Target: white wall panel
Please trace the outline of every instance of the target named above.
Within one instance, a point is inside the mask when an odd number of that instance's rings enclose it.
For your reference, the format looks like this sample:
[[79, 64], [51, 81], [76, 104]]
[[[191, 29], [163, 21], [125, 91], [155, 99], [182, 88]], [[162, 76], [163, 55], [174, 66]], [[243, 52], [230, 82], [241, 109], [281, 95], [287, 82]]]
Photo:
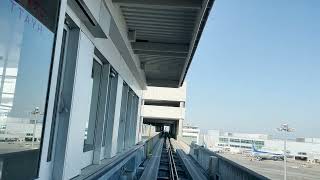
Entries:
[[149, 105], [145, 105], [143, 106], [142, 115], [143, 117], [156, 118], [173, 119], [180, 119], [185, 117], [182, 117], [181, 111], [180, 107], [175, 107], [157, 106]]
[[143, 101], [142, 98], [139, 98], [138, 103], [137, 118], [136, 133], [135, 143], [139, 142], [141, 139], [142, 122], [141, 114], [142, 104]]
[[94, 17], [97, 21], [99, 20], [99, 16], [100, 10], [101, 0], [83, 0], [90, 11]]
[[[138, 96], [142, 98], [142, 88], [139, 84], [137, 79], [142, 78], [133, 76], [132, 70], [127, 65], [121, 55], [121, 50], [118, 50], [110, 39], [94, 39], [87, 29], [84, 26], [76, 14], [71, 11], [70, 7], [67, 7], [67, 0], [62, 0], [61, 4], [62, 8], [61, 8], [55, 55], [54, 65], [53, 69], [52, 80], [49, 102], [46, 126], [42, 152], [39, 179], [50, 179], [52, 172], [52, 164], [46, 162], [48, 143], [51, 126], [53, 103], [56, 85], [56, 79], [60, 54], [61, 39], [64, 20], [64, 15], [66, 11], [79, 27], [84, 31], [86, 35], [81, 32], [77, 65], [72, 106], [70, 113], [70, 119], [64, 170], [64, 179], [69, 179], [79, 174], [82, 168], [88, 164], [87, 160], [82, 162], [81, 157], [88, 156], [88, 153], [83, 155], [83, 140], [85, 128], [85, 121], [89, 118], [91, 98], [92, 83], [91, 76], [92, 61], [94, 46], [96, 46], [102, 53], [119, 74], [119, 79], [123, 79]], [[101, 0], [84, 0], [93, 15], [103, 28], [109, 26], [110, 20], [101, 22], [102, 19], [108, 16], [108, 14], [101, 14], [102, 7], [101, 6]], [[114, 128], [114, 134], [117, 134], [112, 138], [112, 143], [115, 144], [117, 138], [121, 101], [121, 90], [123, 89], [118, 87], [118, 92], [120, 92], [120, 98], [117, 93], [117, 101]], [[126, 35], [127, 30], [122, 16], [116, 16], [115, 20], [121, 32], [121, 35], [126, 38], [127, 34]], [[139, 61], [131, 51], [136, 65], [139, 66]], [[116, 147], [112, 147], [112, 152], [116, 152]], [[131, 46], [129, 42], [126, 40], [127, 46]], [[112, 2], [106, 1], [107, 4], [112, 4]], [[90, 36], [89, 40], [85, 35]], [[104, 28], [104, 30], [109, 30], [109, 28]], [[116, 10], [117, 12], [117, 7], [111, 11]], [[137, 130], [139, 129], [137, 124]]]
[[140, 87], [137, 81], [137, 77], [133, 76], [133, 75], [131, 71], [126, 64], [124, 60], [121, 56], [119, 50], [114, 46], [113, 42], [109, 39], [96, 38], [95, 41], [96, 48], [98, 49], [115, 69], [126, 83], [131, 87], [140, 98], [142, 95], [142, 87]]
[[146, 99], [153, 100], [157, 100], [176, 101], [180, 101], [185, 102], [186, 100], [186, 86], [185, 83], [182, 87], [178, 88], [174, 88], [156, 87], [149, 86], [148, 85], [147, 90], [143, 91], [143, 97], [146, 101]]
[[110, 24], [111, 20], [111, 16], [109, 12], [106, 8], [104, 4], [105, 3], [101, 3], [100, 9], [99, 20], [99, 24], [104, 33], [108, 36], [109, 34]]
[[110, 14], [114, 20], [120, 32], [121, 36], [125, 39], [125, 44], [126, 42], [127, 47], [130, 47], [129, 50], [133, 57], [134, 62], [138, 67], [140, 66], [140, 62], [138, 58], [135, 56], [133, 51], [131, 47], [131, 45], [128, 39], [128, 33], [127, 35], [128, 30], [124, 17], [122, 14], [121, 10], [118, 5], [113, 4], [111, 0], [105, 0], [108, 10], [109, 8]]
[[118, 85], [116, 97], [115, 113], [114, 118], [113, 131], [112, 136], [112, 140], [111, 145], [112, 143], [111, 152], [111, 156], [115, 156], [117, 152], [117, 145], [119, 126], [120, 119], [121, 103], [122, 95], [123, 81], [121, 77], [118, 77]]
[[[138, 79], [141, 79], [141, 77], [137, 77], [133, 75], [132, 70], [127, 65], [125, 61], [122, 57], [121, 54], [121, 50], [117, 49], [117, 48], [114, 44], [110, 38], [105, 39], [103, 38], [94, 38], [90, 32], [85, 26], [85, 25], [80, 22], [80, 20], [72, 10], [69, 6], [67, 9], [68, 14], [73, 18], [71, 19], [75, 20], [75, 22], [91, 40], [94, 44], [94, 45], [102, 54], [123, 79], [140, 98], [142, 95], [142, 87], [138, 84]], [[109, 11], [104, 7], [100, 7], [100, 5], [97, 11], [101, 10], [100, 9], [100, 8], [105, 10], [108, 11], [107, 13], [100, 13], [100, 15], [102, 19], [107, 18], [107, 20], [104, 20], [98, 23], [103, 27], [105, 27], [110, 26], [110, 22], [111, 18], [115, 18], [109, 14]], [[134, 60], [138, 61], [133, 53], [132, 55]], [[125, 33], [126, 32], [128, 31], [123, 27], [120, 29], [123, 29]], [[108, 30], [104, 29], [104, 31], [106, 34]], [[137, 66], [141, 63], [135, 62]], [[118, 18], [114, 21], [118, 21]], [[108, 0], [106, 3], [109, 4]]]
[[83, 151], [83, 147], [85, 128], [86, 122], [89, 118], [91, 100], [92, 84], [91, 74], [93, 61], [93, 57], [94, 47], [91, 41], [81, 32], [80, 34], [79, 49], [76, 69], [74, 89], [73, 97], [72, 106], [70, 114], [70, 119], [68, 137], [67, 141], [66, 154], [64, 174], [64, 179], [69, 179], [79, 174], [83, 165], [83, 164], [78, 162], [82, 157]]

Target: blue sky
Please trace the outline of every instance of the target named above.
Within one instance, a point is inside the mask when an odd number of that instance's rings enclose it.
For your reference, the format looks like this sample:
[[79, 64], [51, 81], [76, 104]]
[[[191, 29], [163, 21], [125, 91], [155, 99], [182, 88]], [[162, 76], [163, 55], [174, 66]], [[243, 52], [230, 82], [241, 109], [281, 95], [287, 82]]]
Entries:
[[216, 0], [208, 20], [200, 42], [187, 76], [187, 88], [188, 92], [187, 107], [187, 120], [203, 129], [219, 129], [242, 132], [268, 133], [277, 135], [275, 128], [285, 121], [296, 129], [293, 136], [307, 136], [320, 137], [320, 0], [314, 0], [220, 0]]

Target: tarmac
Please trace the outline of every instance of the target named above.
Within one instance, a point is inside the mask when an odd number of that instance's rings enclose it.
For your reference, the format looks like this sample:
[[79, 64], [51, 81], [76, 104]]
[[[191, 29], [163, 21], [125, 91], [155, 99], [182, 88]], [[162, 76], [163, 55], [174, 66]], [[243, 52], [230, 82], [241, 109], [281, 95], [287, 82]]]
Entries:
[[40, 144], [39, 142], [35, 142], [33, 148], [31, 146], [31, 142], [25, 143], [27, 142], [0, 142], [0, 155], [3, 154], [22, 151], [33, 149], [38, 149]]
[[[220, 153], [218, 154], [238, 163], [239, 164], [248, 168], [264, 176], [273, 180], [280, 180], [284, 179], [284, 161], [265, 160], [259, 161], [249, 156], [245, 156], [241, 154]], [[288, 159], [287, 164], [287, 180], [320, 180], [320, 164], [312, 164], [304, 161], [300, 161], [292, 159]]]

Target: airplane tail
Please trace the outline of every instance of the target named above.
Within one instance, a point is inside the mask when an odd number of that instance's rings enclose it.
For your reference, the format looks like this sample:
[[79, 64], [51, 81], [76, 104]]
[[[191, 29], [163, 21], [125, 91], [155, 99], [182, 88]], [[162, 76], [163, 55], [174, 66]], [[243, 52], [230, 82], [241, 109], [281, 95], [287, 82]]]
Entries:
[[255, 146], [256, 145], [252, 144], [252, 148], [253, 152], [257, 152], [258, 151]]

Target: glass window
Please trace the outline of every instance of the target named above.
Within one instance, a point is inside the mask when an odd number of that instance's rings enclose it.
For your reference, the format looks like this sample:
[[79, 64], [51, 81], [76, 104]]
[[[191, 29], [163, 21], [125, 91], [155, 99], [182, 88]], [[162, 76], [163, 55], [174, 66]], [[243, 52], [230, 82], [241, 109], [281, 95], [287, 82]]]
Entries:
[[48, 162], [51, 161], [53, 153], [53, 144], [55, 137], [56, 129], [58, 118], [58, 106], [60, 98], [60, 94], [62, 93], [62, 88], [61, 90], [62, 85], [62, 81], [63, 75], [64, 74], [63, 69], [65, 65], [66, 61], [65, 63], [67, 48], [67, 38], [69, 33], [69, 29], [65, 27], [63, 30], [63, 33], [61, 47], [60, 58], [58, 74], [56, 86], [55, 98], [54, 103], [52, 120], [51, 125], [50, 136], [49, 140], [48, 153], [47, 160]]
[[128, 99], [126, 116], [125, 133], [125, 138], [124, 140], [125, 148], [129, 148], [130, 146], [134, 145], [135, 141], [136, 134], [137, 116], [138, 107], [139, 103], [139, 99], [132, 89], [130, 89], [128, 93]]
[[237, 139], [230, 138], [230, 142], [238, 142], [236, 143], [241, 142], [239, 141], [241, 140]]
[[252, 140], [241, 139], [241, 143], [252, 144]]
[[106, 107], [106, 111], [104, 127], [104, 135], [103, 146], [107, 145], [106, 149], [105, 147], [106, 153], [107, 156], [111, 151], [111, 146], [109, 142], [113, 141], [112, 140], [112, 131], [114, 120], [115, 106], [116, 102], [116, 98], [118, 82], [118, 75], [116, 71], [112, 68], [110, 68], [109, 78], [108, 85], [107, 102]]
[[130, 144], [129, 142], [130, 146], [131, 146], [135, 144], [136, 133], [137, 119], [138, 121], [137, 116], [137, 115], [139, 100], [138, 96], [132, 91], [133, 95], [132, 109], [131, 126], [129, 127], [130, 131]]
[[129, 87], [126, 83], [124, 83], [122, 95], [121, 114], [119, 127], [118, 140], [118, 152], [120, 152], [127, 148], [131, 146], [135, 143], [136, 134], [137, 118], [137, 114], [139, 103], [139, 99], [137, 95]]
[[102, 71], [102, 67], [98, 62], [94, 61], [93, 63], [92, 72], [92, 76], [91, 76], [93, 81], [92, 88], [91, 104], [90, 111], [90, 115], [88, 120], [86, 123], [86, 127], [84, 137], [84, 147], [83, 151], [85, 152], [91, 150], [93, 150], [94, 144], [94, 135], [95, 127], [97, 116], [98, 102], [100, 89], [101, 75]]
[[0, 179], [34, 179], [37, 175], [42, 131], [44, 126], [44, 116], [46, 109], [46, 102], [52, 54], [58, 7], [58, 0], [27, 0], [29, 1], [0, 0], [0, 25], [1, 29], [0, 34], [0, 125], [1, 129], [0, 138], [0, 159], [2, 159], [2, 171]]
[[128, 97], [129, 88], [127, 84], [125, 83], [123, 84], [122, 95], [121, 110], [119, 126], [118, 136], [118, 140], [117, 151], [118, 153], [123, 151], [124, 149], [124, 142], [125, 134], [123, 132], [124, 128], [125, 130], [126, 120], [126, 113], [127, 109]]
[[[180, 107], [180, 102], [178, 101], [166, 101], [160, 100], [162, 101], [152, 100], [144, 100], [144, 105], [160, 106], [173, 107]], [[181, 103], [183, 106], [184, 108], [184, 102], [181, 102]]]
[[263, 146], [264, 145], [264, 141], [254, 141], [254, 144], [257, 145], [262, 145]]
[[125, 148], [126, 150], [129, 146], [130, 148], [130, 129], [131, 125], [132, 111], [133, 97], [134, 95], [131, 89], [130, 89], [128, 93], [128, 97], [126, 116], [126, 122], [124, 132], [125, 136], [124, 141]]
[[219, 138], [219, 141], [222, 142], [228, 142], [228, 138]]

